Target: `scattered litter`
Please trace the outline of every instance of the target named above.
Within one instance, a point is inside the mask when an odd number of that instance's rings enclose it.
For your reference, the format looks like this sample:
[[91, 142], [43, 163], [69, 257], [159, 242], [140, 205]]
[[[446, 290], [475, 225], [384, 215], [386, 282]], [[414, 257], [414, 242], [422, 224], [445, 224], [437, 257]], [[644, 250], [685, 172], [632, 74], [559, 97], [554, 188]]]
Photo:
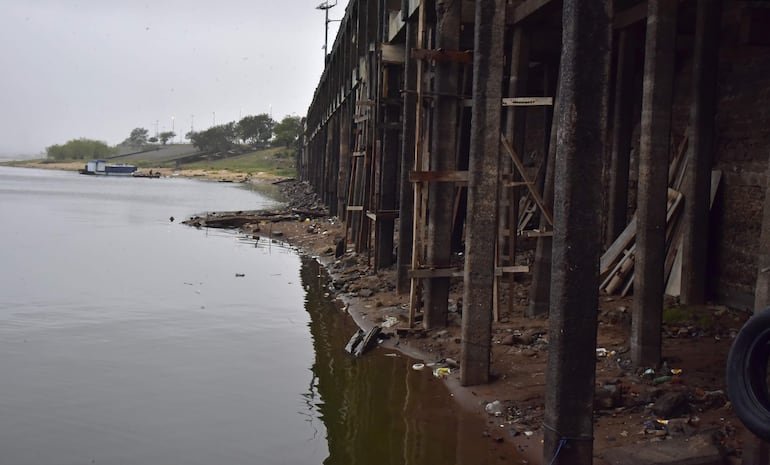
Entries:
[[365, 353], [376, 341], [379, 334], [381, 330], [381, 326], [375, 325], [370, 331], [366, 333], [355, 347], [352, 348], [353, 352], [352, 353], [354, 357], [359, 357]]
[[364, 335], [365, 334], [363, 330], [359, 329], [351, 338], [347, 344], [344, 349], [347, 353], [352, 355], [355, 349], [360, 343], [363, 339]]
[[534, 435], [534, 432], [532, 431], [524, 431], [524, 433], [523, 433], [526, 437], [530, 437]]
[[387, 316], [384, 321], [381, 325], [383, 328], [389, 328], [397, 324], [398, 324], [398, 318], [391, 316]]
[[235, 277], [245, 277], [245, 274], [243, 273], [235, 273]]
[[412, 365], [412, 369], [415, 370], [419, 371], [424, 369], [425, 368], [425, 364], [423, 363], [416, 363]]
[[438, 378], [442, 378], [446, 377], [451, 374], [451, 369], [447, 367], [438, 367], [440, 368], [436, 368], [433, 372], [433, 375]]
[[502, 416], [503, 412], [503, 407], [499, 399], [494, 401], [486, 404], [485, 409], [486, 412], [491, 415], [498, 416], [496, 417]]
[[599, 347], [601, 348], [596, 348], [596, 353], [597, 357], [606, 357], [608, 354], [608, 352], [606, 348]]
[[398, 357], [398, 354], [394, 353], [388, 353], [384, 355], [387, 357]]
[[671, 369], [671, 373], [674, 375], [678, 375], [682, 374], [683, 370], [682, 369], [678, 369], [674, 368], [676, 369]]
[[672, 380], [672, 376], [668, 375], [664, 376], [661, 376], [654, 379], [653, 382], [654, 385], [662, 384], [668, 382]]

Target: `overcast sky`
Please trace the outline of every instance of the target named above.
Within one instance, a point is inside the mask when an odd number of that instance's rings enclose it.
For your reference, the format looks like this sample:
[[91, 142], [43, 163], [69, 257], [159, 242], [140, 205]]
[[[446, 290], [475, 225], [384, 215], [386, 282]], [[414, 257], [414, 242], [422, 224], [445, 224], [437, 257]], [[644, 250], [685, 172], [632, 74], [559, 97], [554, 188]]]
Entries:
[[[152, 136], [157, 131], [172, 130], [181, 136], [191, 129], [200, 130], [255, 114], [271, 112], [276, 121], [287, 115], [304, 116], [323, 68], [324, 12], [315, 8], [324, 0], [162, 0], [146, 1], [124, 0], [0, 0], [0, 55], [3, 64], [0, 73], [0, 157], [41, 154], [46, 147], [82, 137], [104, 141], [113, 146], [126, 138], [134, 127], [147, 128]], [[330, 20], [342, 17], [347, 0], [342, 0], [330, 12]], [[338, 23], [329, 24], [329, 43], [333, 43]]]

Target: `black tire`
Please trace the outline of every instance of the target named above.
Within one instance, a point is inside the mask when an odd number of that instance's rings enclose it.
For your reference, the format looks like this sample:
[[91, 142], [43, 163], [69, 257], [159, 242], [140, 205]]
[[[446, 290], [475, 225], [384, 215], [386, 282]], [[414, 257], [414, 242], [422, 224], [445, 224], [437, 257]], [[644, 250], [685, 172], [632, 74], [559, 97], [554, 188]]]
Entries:
[[763, 440], [770, 442], [770, 396], [768, 392], [768, 362], [770, 358], [770, 306], [748, 320], [738, 333], [733, 343], [727, 360], [726, 377], [728, 396], [738, 417], [750, 431]]

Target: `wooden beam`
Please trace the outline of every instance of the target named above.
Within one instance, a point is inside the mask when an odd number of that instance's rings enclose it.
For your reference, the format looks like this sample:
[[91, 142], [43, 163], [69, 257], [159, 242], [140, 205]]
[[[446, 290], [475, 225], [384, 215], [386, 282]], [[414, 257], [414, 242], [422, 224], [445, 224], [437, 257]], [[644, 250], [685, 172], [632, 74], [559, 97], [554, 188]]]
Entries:
[[463, 64], [471, 64], [473, 60], [473, 52], [469, 50], [463, 51], [459, 50], [431, 49], [425, 49], [413, 48], [411, 52], [411, 57], [420, 60], [429, 60], [442, 63], [451, 62]]
[[468, 182], [468, 171], [411, 171], [408, 179], [412, 182]]
[[513, 24], [519, 23], [549, 4], [553, 0], [527, 0], [517, 7], [515, 9], [513, 13]]
[[452, 268], [435, 268], [413, 269], [408, 272], [411, 278], [427, 279], [434, 278], [440, 278], [463, 277], [464, 273], [462, 269], [454, 267]]

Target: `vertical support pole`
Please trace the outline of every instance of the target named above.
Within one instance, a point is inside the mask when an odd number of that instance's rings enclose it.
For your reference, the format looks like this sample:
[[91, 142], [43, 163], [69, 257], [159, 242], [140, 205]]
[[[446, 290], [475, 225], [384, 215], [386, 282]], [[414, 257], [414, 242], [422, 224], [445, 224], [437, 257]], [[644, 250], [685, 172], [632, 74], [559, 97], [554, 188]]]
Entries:
[[706, 300], [706, 274], [708, 255], [711, 170], [717, 105], [717, 78], [720, 28], [721, 24], [721, 0], [699, 0], [697, 8], [693, 74], [693, 92], [690, 113], [691, 138], [689, 146], [683, 191], [685, 199], [683, 214], [682, 278], [680, 300], [686, 304], [703, 304]]
[[495, 242], [498, 187], [497, 183], [500, 145], [501, 86], [503, 61], [503, 41], [506, 0], [477, 0], [475, 14], [475, 39], [473, 65], [473, 98], [470, 148], [463, 301], [464, 309], [462, 316], [461, 383], [466, 386], [487, 383], [489, 379], [495, 250]]
[[[382, 123], [384, 127], [383, 132], [380, 195], [378, 210], [386, 210], [391, 211], [396, 208], [398, 183], [397, 174], [400, 144], [398, 123], [400, 110], [400, 106], [393, 103], [397, 98], [401, 71], [397, 65], [383, 65], [388, 70], [383, 77], [387, 79], [381, 92], [385, 96]], [[376, 269], [386, 268], [393, 264], [394, 234], [395, 221], [393, 215], [378, 215], [376, 220], [377, 236], [375, 259]]]
[[611, 1], [565, 0], [563, 8], [563, 41], [559, 90], [561, 103], [559, 118], [555, 167], [553, 260], [549, 333], [550, 340], [546, 373], [546, 399], [543, 462], [554, 464], [589, 465], [593, 463], [593, 403], [596, 364], [595, 357], [597, 321], [601, 219], [596, 213], [602, 206], [601, 178], [606, 128], [611, 34]]
[[660, 362], [662, 349], [661, 329], [664, 286], [665, 241], [671, 117], [675, 52], [677, 2], [666, 0], [649, 0], [648, 9], [641, 128], [637, 213], [637, 248], [634, 278], [634, 294], [631, 337], [631, 358], [636, 367], [655, 366]]
[[[430, 158], [430, 170], [435, 171], [454, 171], [457, 165], [456, 158], [458, 115], [458, 90], [459, 66], [454, 62], [437, 62], [434, 77], [436, 95], [434, 102], [433, 123], [433, 136]], [[454, 184], [446, 182], [431, 182], [428, 187], [428, 220], [426, 261], [429, 265], [441, 268], [451, 266], [451, 231], [454, 199]], [[453, 0], [436, 0], [436, 49], [459, 50], [462, 2]], [[432, 278], [425, 281], [425, 313], [422, 325], [427, 329], [447, 326], [448, 304], [450, 282], [450, 278]]]
[[408, 293], [410, 285], [409, 271], [411, 264], [413, 233], [414, 203], [414, 193], [412, 185], [409, 179], [409, 173], [414, 169], [416, 97], [417, 75], [415, 62], [411, 59], [411, 50], [415, 42], [416, 29], [414, 23], [406, 18], [405, 61], [402, 125], [401, 171], [400, 176], [399, 228], [397, 262], [397, 292], [401, 295]]
[[[416, 88], [415, 131], [416, 135], [413, 168], [417, 170], [424, 170], [425, 160], [424, 152], [423, 95], [424, 78], [423, 73], [423, 61], [418, 59], [416, 69]], [[414, 183], [413, 188], [413, 219], [412, 223], [413, 229], [412, 236], [413, 240], [411, 266], [415, 268], [422, 265], [424, 247], [422, 234], [424, 229], [422, 224], [424, 216], [423, 187], [422, 183]], [[412, 278], [410, 282], [409, 313], [409, 323], [410, 327], [414, 325], [419, 298], [420, 283], [418, 279]], [[419, 0], [416, 48], [423, 48], [427, 42], [425, 36], [426, 0]]]
[[339, 110], [341, 119], [340, 130], [340, 151], [339, 170], [337, 182], [337, 209], [338, 215], [344, 218], [347, 205], [348, 179], [350, 175], [351, 161], [350, 136], [351, 132], [351, 119], [350, 102], [355, 99], [352, 96], [344, 101]]
[[632, 143], [632, 132], [634, 99], [633, 92], [634, 68], [633, 45], [628, 30], [621, 30], [618, 35], [617, 50], [617, 67], [615, 77], [615, 90], [613, 102], [612, 139], [609, 181], [608, 217], [607, 219], [606, 244], [611, 244], [625, 228], [627, 221], [630, 154]]
[[[501, 198], [497, 257], [504, 257], [507, 263], [498, 262], [498, 266], [515, 265], [515, 258], [517, 243], [517, 231], [519, 211], [518, 206], [518, 192], [516, 187], [506, 188], [501, 183]], [[511, 55], [510, 72], [510, 79], [508, 85], [508, 97], [518, 97], [524, 95], [527, 85], [529, 70], [529, 35], [521, 25], [514, 29]], [[524, 140], [526, 132], [526, 108], [508, 107], [505, 118], [505, 134], [518, 154], [524, 154]], [[509, 181], [517, 181], [521, 179], [521, 175], [515, 170], [511, 170], [512, 163], [507, 154], [502, 154], [500, 165], [501, 173], [508, 173], [512, 175]], [[505, 276], [512, 296], [515, 275], [511, 272]], [[512, 312], [514, 300], [511, 296], [508, 300], [508, 309]], [[498, 280], [498, 288], [503, 279], [502, 275]], [[494, 303], [499, 306], [499, 301]]]
[[[548, 315], [550, 307], [551, 273], [552, 267], [552, 237], [544, 236], [538, 238], [536, 246], [527, 312], [527, 316], [531, 318], [543, 317]], [[554, 190], [555, 161], [557, 145], [557, 138], [559, 119], [555, 116], [560, 114], [560, 105], [559, 85], [557, 81], [553, 110], [553, 117], [551, 121], [550, 140], [548, 146], [543, 193], [543, 199], [546, 206], [553, 208]], [[544, 229], [548, 224], [546, 219], [541, 214], [540, 229]]]

